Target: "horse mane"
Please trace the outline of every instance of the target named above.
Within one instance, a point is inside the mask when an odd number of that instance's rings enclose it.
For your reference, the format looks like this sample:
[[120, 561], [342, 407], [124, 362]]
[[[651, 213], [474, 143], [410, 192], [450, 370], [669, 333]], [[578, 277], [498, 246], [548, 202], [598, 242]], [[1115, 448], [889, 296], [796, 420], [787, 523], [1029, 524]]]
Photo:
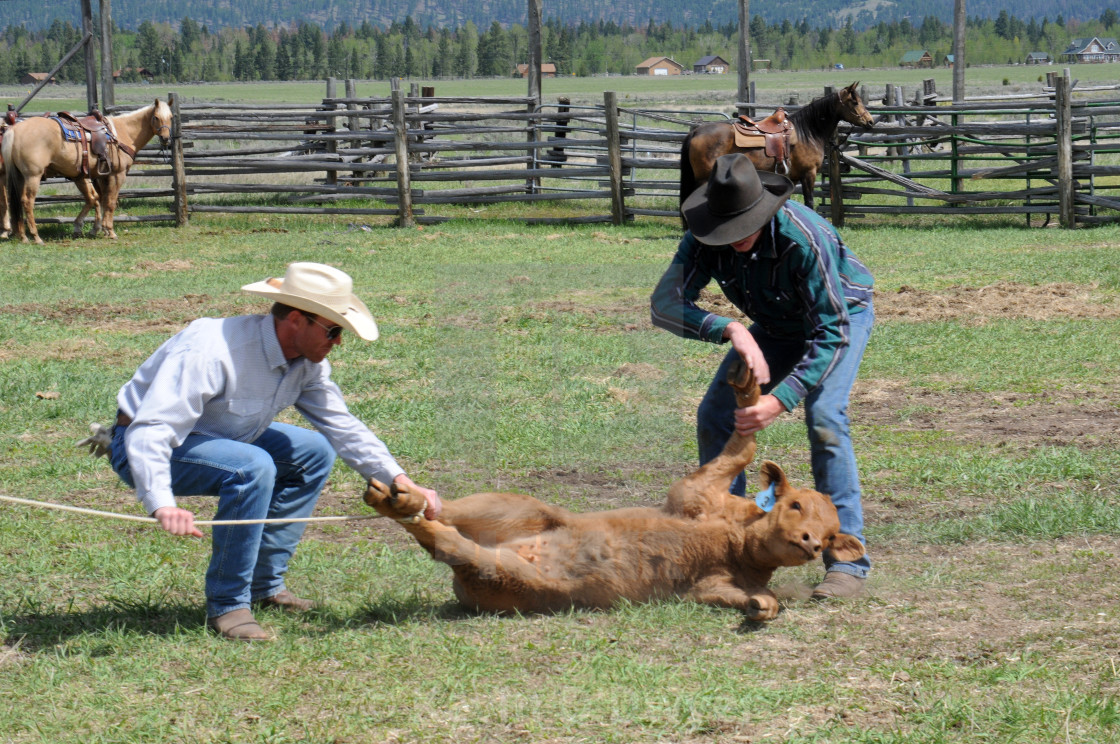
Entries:
[[793, 123], [800, 138], [813, 140], [821, 144], [830, 139], [839, 122], [840, 118], [836, 112], [839, 97], [839, 93], [835, 91], [814, 99], [791, 115], [790, 119]]
[[134, 110], [112, 116], [106, 118], [111, 118], [116, 123], [125, 121], [129, 121], [156, 114], [157, 104], [165, 104], [157, 99], [155, 102]]

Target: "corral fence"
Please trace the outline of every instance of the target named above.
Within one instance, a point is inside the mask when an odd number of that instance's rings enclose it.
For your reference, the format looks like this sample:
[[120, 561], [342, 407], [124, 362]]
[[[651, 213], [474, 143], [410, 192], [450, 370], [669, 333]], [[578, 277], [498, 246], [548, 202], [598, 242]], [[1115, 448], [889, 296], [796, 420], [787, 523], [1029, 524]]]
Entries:
[[[528, 97], [435, 97], [433, 89], [391, 90], [388, 97], [356, 98], [351, 80], [341, 96], [331, 80], [321, 103], [256, 105], [186, 102], [171, 94], [174, 124], [170, 153], [150, 144], [141, 152], [121, 198], [128, 207], [150, 201], [171, 213], [123, 215], [117, 221], [172, 220], [181, 225], [198, 213], [304, 214], [385, 217], [402, 226], [473, 216], [514, 216], [522, 222], [626, 222], [642, 216], [677, 217], [681, 143], [690, 128], [701, 121], [732, 118], [731, 112], [651, 109], [620, 101], [614, 92], [604, 92], [602, 105], [575, 105], [563, 99], [541, 104]], [[965, 215], [1020, 214], [1040, 225], [1056, 218], [1064, 227], [1120, 220], [1120, 99], [1106, 97], [1118, 87], [1074, 91], [1067, 76], [1054, 76], [1040, 94], [951, 104], [926, 85], [906, 102], [899, 87], [888, 85], [882, 96], [862, 91], [878, 124], [868, 131], [842, 123], [816, 188], [819, 210], [835, 223], [871, 215], [936, 214]], [[781, 106], [792, 112], [799, 104], [792, 100], [735, 104], [760, 116]]]

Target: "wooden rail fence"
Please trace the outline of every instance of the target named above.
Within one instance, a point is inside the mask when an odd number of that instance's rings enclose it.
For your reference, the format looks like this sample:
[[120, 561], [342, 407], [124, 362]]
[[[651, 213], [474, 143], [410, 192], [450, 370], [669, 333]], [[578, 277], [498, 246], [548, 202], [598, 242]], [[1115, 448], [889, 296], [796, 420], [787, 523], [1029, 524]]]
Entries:
[[[332, 80], [322, 101], [315, 105], [186, 103], [171, 95], [175, 123], [169, 152], [151, 144], [140, 152], [122, 197], [128, 207], [154, 214], [121, 214], [119, 222], [169, 220], [182, 225], [195, 213], [307, 214], [389, 218], [398, 225], [432, 223], [470, 215], [507, 216], [512, 202], [538, 203], [535, 215], [519, 207], [516, 219], [526, 222], [622, 222], [645, 216], [676, 217], [681, 143], [690, 127], [701, 121], [731, 117], [718, 111], [672, 111], [620, 105], [614, 92], [607, 92], [601, 105], [539, 104], [531, 97], [436, 97], [432, 90], [393, 91], [385, 98], [355, 98], [351, 81], [340, 97]], [[1120, 100], [1074, 95], [1067, 74], [1030, 99], [945, 102], [927, 88], [907, 103], [894, 85], [868, 107], [879, 122], [872, 130], [855, 130], [843, 123], [816, 188], [821, 212], [837, 223], [873, 215], [940, 214], [963, 215], [1016, 214], [1057, 218], [1065, 227], [1120, 220]], [[736, 103], [764, 113], [786, 104]], [[45, 196], [42, 201], [71, 200], [69, 196]]]

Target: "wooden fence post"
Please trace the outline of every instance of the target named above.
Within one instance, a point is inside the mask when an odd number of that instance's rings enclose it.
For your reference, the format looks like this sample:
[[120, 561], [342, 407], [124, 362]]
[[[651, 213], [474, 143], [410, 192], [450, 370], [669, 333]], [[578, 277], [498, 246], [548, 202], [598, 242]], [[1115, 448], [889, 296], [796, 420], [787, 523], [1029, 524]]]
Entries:
[[[530, 100], [527, 106], [527, 113], [531, 115], [540, 111], [542, 106], [542, 66], [543, 60], [542, 37], [542, 0], [527, 0], [528, 40], [527, 95]], [[540, 127], [542, 122], [541, 118], [529, 118], [527, 122], [526, 140], [529, 145], [528, 153], [529, 167], [535, 170], [540, 168], [540, 150], [535, 146], [541, 139]], [[541, 179], [535, 176], [526, 180], [526, 192], [533, 194], [540, 193]]]
[[[333, 99], [337, 97], [337, 80], [331, 76], [326, 79], [326, 98]], [[330, 138], [325, 144], [325, 148], [328, 155], [328, 160], [332, 160], [331, 155], [337, 153], [337, 140]], [[332, 186], [337, 185], [338, 170], [328, 170], [326, 174], [326, 183]], [[337, 131], [337, 119], [330, 117], [326, 131], [333, 134]], [[337, 108], [336, 104], [332, 103], [323, 107], [328, 110], [333, 110]]]
[[1070, 72], [1067, 67], [1063, 75], [1055, 77], [1055, 104], [1057, 148], [1057, 159], [1059, 199], [1059, 217], [1060, 225], [1065, 228], [1076, 228], [1074, 201], [1074, 184], [1072, 174], [1072, 122]]
[[415, 219], [413, 215], [408, 151], [407, 126], [405, 111], [405, 98], [403, 92], [398, 87], [391, 92], [392, 98], [392, 116], [394, 136], [398, 198], [398, 227], [415, 227]]
[[187, 193], [183, 149], [181, 134], [181, 118], [179, 97], [173, 92], [169, 92], [168, 99], [172, 113], [171, 130], [171, 157], [172, 175], [173, 205], [176, 226], [181, 227], [186, 225], [188, 221]]
[[98, 106], [97, 83], [97, 78], [95, 66], [95, 57], [93, 27], [93, 19], [91, 5], [91, 0], [81, 0], [82, 24], [82, 29], [85, 36], [84, 51], [87, 95], [87, 111], [91, 112]]
[[618, 116], [617, 99], [616, 93], [612, 91], [605, 91], [604, 96], [604, 106], [608, 152], [608, 164], [611, 199], [612, 224], [621, 225], [625, 217], [625, 211], [622, 182], [621, 145]]
[[[909, 176], [911, 172], [910, 161], [909, 159], [910, 149], [909, 145], [903, 144], [898, 149], [898, 153], [902, 160], [902, 170], [905, 175]], [[895, 106], [901, 108], [904, 104], [904, 94], [901, 86], [893, 88], [895, 99]], [[905, 126], [907, 122], [904, 114], [899, 114], [896, 120]], [[907, 197], [907, 207], [914, 207], [914, 201], [912, 197]]]
[[112, 48], [112, 25], [110, 0], [101, 0], [99, 5], [100, 27], [101, 75], [101, 110], [106, 113], [115, 103], [115, 97], [113, 75]]
[[842, 191], [841, 163], [839, 141], [840, 137], [839, 133], [835, 133], [831, 139], [829, 151], [829, 177], [831, 222], [836, 227], [844, 227], [844, 215]]
[[[346, 104], [346, 109], [355, 112], [348, 117], [347, 123], [348, 131], [352, 132], [356, 132], [360, 130], [361, 124], [360, 118], [357, 113], [358, 109], [358, 103], [353, 99], [357, 98], [355, 81], [348, 77], [345, 81], [345, 96], [348, 100]], [[351, 178], [355, 184], [360, 183], [363, 173], [359, 171], [355, 171], [351, 173]], [[362, 145], [360, 138], [350, 141], [350, 147], [354, 149], [360, 149]]]

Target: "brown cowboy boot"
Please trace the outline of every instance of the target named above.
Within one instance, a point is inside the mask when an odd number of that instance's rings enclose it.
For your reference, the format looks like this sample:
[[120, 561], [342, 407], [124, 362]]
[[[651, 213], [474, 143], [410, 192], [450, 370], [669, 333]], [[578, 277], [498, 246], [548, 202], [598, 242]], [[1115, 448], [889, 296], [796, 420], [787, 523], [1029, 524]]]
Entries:
[[862, 595], [865, 590], [865, 579], [846, 573], [838, 571], [828, 571], [823, 581], [816, 586], [811, 596], [815, 600], [824, 600], [856, 597]]
[[264, 631], [254, 618], [250, 610], [245, 608], [241, 608], [207, 620], [207, 625], [224, 639], [250, 642], [275, 640], [275, 637]]
[[260, 608], [275, 607], [290, 612], [305, 612], [316, 608], [316, 603], [311, 600], [300, 598], [296, 596], [285, 588], [276, 594], [269, 597], [253, 600], [252, 604], [256, 607]]

